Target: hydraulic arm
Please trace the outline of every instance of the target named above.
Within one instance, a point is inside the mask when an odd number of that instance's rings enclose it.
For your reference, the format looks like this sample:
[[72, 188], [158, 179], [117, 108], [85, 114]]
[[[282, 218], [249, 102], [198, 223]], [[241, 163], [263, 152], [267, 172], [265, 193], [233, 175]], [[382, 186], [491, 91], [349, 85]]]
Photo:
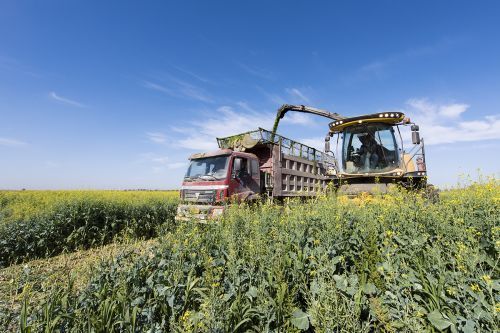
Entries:
[[307, 106], [301, 105], [296, 105], [284, 104], [278, 109], [272, 132], [272, 137], [273, 139], [277, 129], [280, 121], [285, 115], [289, 111], [293, 111], [313, 114], [328, 118], [334, 120], [340, 120], [346, 118], [336, 113], [332, 113], [327, 111]]

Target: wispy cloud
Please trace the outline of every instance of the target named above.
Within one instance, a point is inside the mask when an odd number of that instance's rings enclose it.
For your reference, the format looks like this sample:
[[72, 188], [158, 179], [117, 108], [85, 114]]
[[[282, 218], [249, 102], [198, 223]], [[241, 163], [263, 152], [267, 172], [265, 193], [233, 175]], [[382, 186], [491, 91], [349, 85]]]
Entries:
[[26, 75], [36, 78], [39, 78], [43, 76], [23, 64], [21, 64], [18, 60], [13, 58], [0, 55], [0, 69], [2, 69], [7, 70]]
[[61, 167], [61, 164], [58, 162], [52, 160], [48, 160], [44, 162], [45, 167], [51, 169], [53, 169]]
[[263, 88], [259, 86], [255, 87], [272, 103], [277, 106], [284, 104], [287, 102], [285, 98], [284, 97], [280, 95], [275, 93], [269, 92]]
[[27, 143], [22, 141], [16, 140], [17, 139], [6, 138], [0, 137], [0, 146], [14, 147], [18, 146], [22, 146], [27, 145]]
[[313, 119], [313, 116], [307, 114], [294, 112], [291, 112], [286, 114], [282, 121], [286, 123], [294, 124], [299, 125], [312, 125], [316, 123]]
[[177, 127], [179, 126], [171, 127], [171, 131], [175, 133], [175, 137], [169, 137], [162, 133], [146, 133], [151, 141], [160, 144], [168, 144], [175, 148], [179, 148], [200, 151], [208, 151], [217, 149], [217, 143], [215, 138], [228, 136], [255, 129], [260, 126], [270, 128], [272, 125], [274, 113], [270, 112], [259, 112], [254, 110], [251, 106], [244, 102], [237, 102], [238, 108], [236, 109], [230, 106], [222, 106], [218, 108], [214, 112], [204, 116], [203, 121], [190, 122], [190, 126]]
[[305, 94], [305, 93], [297, 88], [286, 88], [285, 90], [291, 97], [300, 102], [307, 103], [307, 104], [311, 103], [311, 101]]
[[176, 143], [179, 147], [196, 150], [209, 150], [216, 149], [217, 145], [215, 141], [215, 137], [223, 137], [252, 130], [259, 126], [270, 127], [272, 123], [272, 115], [256, 112], [238, 112], [229, 106], [223, 106], [218, 108], [215, 114], [201, 123], [193, 123], [193, 127], [190, 133], [186, 133], [186, 137], [179, 139]]
[[460, 41], [457, 40], [444, 39], [433, 44], [421, 46], [419, 47], [409, 48], [401, 52], [389, 54], [384, 57], [377, 59], [375, 59], [367, 63], [362, 65], [351, 75], [343, 79], [346, 83], [350, 83], [367, 80], [374, 78], [378, 79], [386, 77], [389, 73], [389, 67], [401, 62], [417, 58], [434, 55], [444, 51], [448, 49]]
[[171, 161], [171, 157], [159, 155], [154, 153], [145, 153], [140, 155], [139, 162], [149, 164], [151, 165], [151, 168], [154, 173], [159, 173], [164, 172], [169, 170], [173, 170], [181, 168], [185, 168], [187, 165], [187, 161]]
[[149, 140], [150, 141], [154, 143], [160, 144], [164, 144], [167, 143], [167, 137], [165, 134], [158, 132], [148, 132], [146, 134]]
[[240, 62], [236, 62], [240, 68], [241, 68], [247, 73], [262, 79], [271, 80], [275, 79], [275, 75], [272, 72], [265, 69], [254, 66], [247, 65]]
[[195, 100], [207, 103], [213, 103], [214, 101], [212, 97], [203, 89], [197, 86], [179, 79], [169, 76], [168, 83], [161, 83], [145, 80], [141, 82], [142, 86], [149, 89], [161, 92], [168, 95], [172, 97], [179, 98]]
[[253, 113], [257, 113], [257, 111], [250, 106], [247, 102], [240, 101], [236, 103], [240, 108], [246, 111]]
[[50, 98], [60, 103], [72, 106], [83, 108], [85, 107], [85, 105], [76, 101], [59, 95], [54, 92], [50, 92], [49, 95]]
[[174, 68], [180, 72], [181, 72], [203, 83], [207, 83], [211, 84], [214, 83], [210, 80], [193, 72], [181, 67], [177, 66], [173, 66]]
[[325, 136], [321, 137], [304, 138], [297, 140], [300, 142], [304, 144], [322, 151], [324, 148], [326, 132], [325, 130]]
[[143, 88], [144, 87], [153, 90], [168, 94], [175, 97], [176, 95], [173, 91], [173, 90], [161, 85], [148, 81], [142, 81]]
[[474, 119], [475, 118], [464, 119], [461, 115], [467, 115], [470, 105], [463, 103], [455, 103], [441, 104], [432, 102], [426, 98], [412, 98], [407, 101], [405, 106], [401, 111], [403, 112], [419, 125], [426, 144], [431, 145], [446, 144], [460, 142], [467, 142], [489, 140], [496, 140], [500, 139], [500, 114], [486, 116]]
[[175, 162], [167, 164], [167, 169], [171, 170], [176, 169], [185, 168], [188, 164], [188, 162]]
[[303, 87], [299, 88], [295, 87], [287, 88], [278, 93], [270, 92], [259, 86], [255, 87], [271, 102], [277, 107], [283, 104], [313, 104], [313, 99], [309, 96], [314, 94], [314, 90], [310, 87]]

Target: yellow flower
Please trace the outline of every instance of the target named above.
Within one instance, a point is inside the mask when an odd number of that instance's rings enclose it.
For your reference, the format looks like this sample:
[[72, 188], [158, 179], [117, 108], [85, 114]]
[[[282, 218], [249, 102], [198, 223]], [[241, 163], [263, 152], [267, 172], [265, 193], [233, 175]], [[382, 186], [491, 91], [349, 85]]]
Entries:
[[190, 311], [188, 310], [186, 311], [185, 311], [181, 318], [181, 321], [185, 322], [189, 320], [190, 315]]
[[316, 239], [314, 241], [314, 245], [316, 246], [320, 244], [320, 240]]
[[482, 278], [488, 286], [489, 285], [492, 283], [491, 277], [488, 275], [483, 275]]
[[477, 283], [473, 283], [475, 284], [471, 284], [470, 287], [472, 290], [473, 291], [477, 292], [481, 291], [481, 289]]

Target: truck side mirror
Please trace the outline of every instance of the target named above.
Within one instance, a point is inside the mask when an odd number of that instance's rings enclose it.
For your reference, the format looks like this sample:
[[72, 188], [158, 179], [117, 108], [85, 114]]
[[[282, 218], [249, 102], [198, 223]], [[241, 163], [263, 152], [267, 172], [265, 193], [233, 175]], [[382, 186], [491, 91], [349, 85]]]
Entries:
[[325, 149], [324, 147], [325, 153], [330, 152], [330, 137], [326, 137], [325, 140]]
[[412, 143], [416, 145], [420, 144], [420, 136], [418, 131], [412, 131]]
[[234, 160], [233, 164], [232, 177], [235, 178], [237, 173], [241, 170], [242, 160], [241, 158], [237, 157]]

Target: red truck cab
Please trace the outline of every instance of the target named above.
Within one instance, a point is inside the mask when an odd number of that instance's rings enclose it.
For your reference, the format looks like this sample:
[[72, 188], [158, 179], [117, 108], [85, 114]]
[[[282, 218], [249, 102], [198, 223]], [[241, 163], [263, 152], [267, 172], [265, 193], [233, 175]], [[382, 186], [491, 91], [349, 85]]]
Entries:
[[187, 220], [192, 219], [205, 220], [216, 217], [222, 214], [226, 203], [232, 200], [247, 201], [257, 199], [262, 190], [259, 160], [256, 155], [249, 153], [234, 151], [230, 149], [222, 149], [212, 152], [195, 154], [190, 157], [190, 165], [183, 180], [180, 192], [181, 203], [178, 208], [176, 220]]

